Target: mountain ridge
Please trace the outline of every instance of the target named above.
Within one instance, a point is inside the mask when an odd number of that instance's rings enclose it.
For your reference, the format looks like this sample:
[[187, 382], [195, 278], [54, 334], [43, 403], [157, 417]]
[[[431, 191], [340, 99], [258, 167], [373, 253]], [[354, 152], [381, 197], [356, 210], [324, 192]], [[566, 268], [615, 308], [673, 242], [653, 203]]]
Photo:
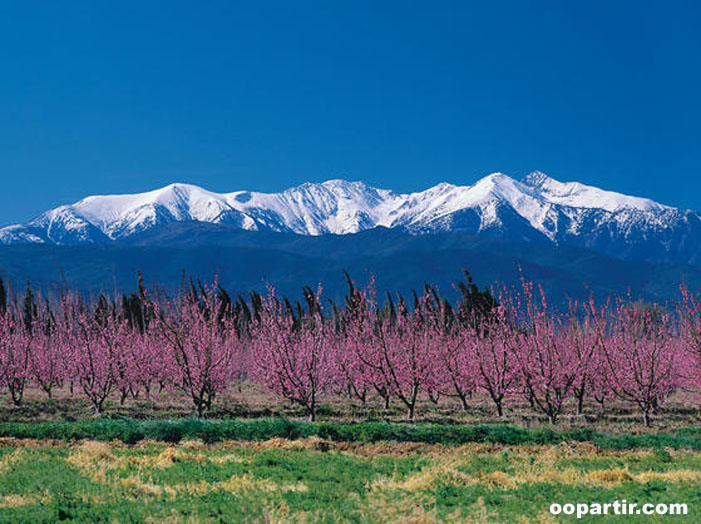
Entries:
[[106, 244], [125, 241], [144, 232], [177, 222], [203, 222], [241, 230], [278, 232], [309, 236], [350, 234], [378, 227], [402, 230], [414, 235], [457, 232], [486, 237], [585, 248], [622, 259], [698, 264], [701, 260], [701, 214], [664, 205], [649, 199], [621, 194], [574, 182], [561, 182], [536, 170], [519, 181], [503, 173], [493, 173], [466, 187], [443, 183], [416, 193], [396, 193], [390, 190], [375, 188], [364, 183], [335, 179], [319, 183], [306, 183], [274, 194], [242, 190], [226, 193], [215, 193], [194, 185], [175, 183], [153, 191], [136, 194], [89, 196], [73, 204], [61, 206], [43, 213], [29, 222], [0, 228], [0, 244], [39, 243], [61, 245]]

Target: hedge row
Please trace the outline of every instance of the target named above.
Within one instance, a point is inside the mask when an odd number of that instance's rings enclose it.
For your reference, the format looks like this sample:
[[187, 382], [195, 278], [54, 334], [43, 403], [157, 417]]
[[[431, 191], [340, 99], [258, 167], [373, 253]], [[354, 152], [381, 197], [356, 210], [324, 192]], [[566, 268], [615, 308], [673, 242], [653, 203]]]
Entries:
[[71, 440], [87, 439], [107, 441], [118, 440], [130, 444], [146, 439], [176, 443], [182, 440], [199, 439], [208, 443], [226, 440], [258, 441], [277, 437], [291, 440], [313, 436], [335, 441], [360, 442], [392, 441], [455, 445], [473, 442], [513, 445], [518, 444], [554, 444], [565, 441], [592, 442], [604, 449], [629, 449], [645, 447], [665, 447], [701, 450], [701, 430], [695, 427], [685, 428], [669, 434], [662, 433], [641, 435], [605, 434], [584, 428], [557, 431], [549, 428], [522, 428], [506, 425], [467, 425], [399, 424], [375, 422], [355, 423], [310, 423], [283, 419], [225, 420], [182, 419], [178, 420], [140, 420], [121, 418], [68, 422], [0, 423], [0, 437]]

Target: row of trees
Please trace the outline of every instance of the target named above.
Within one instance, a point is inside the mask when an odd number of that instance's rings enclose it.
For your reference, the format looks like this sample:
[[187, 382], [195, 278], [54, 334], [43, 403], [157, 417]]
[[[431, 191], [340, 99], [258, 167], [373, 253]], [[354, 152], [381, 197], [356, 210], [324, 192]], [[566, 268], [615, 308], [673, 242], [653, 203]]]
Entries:
[[581, 414], [587, 401], [597, 401], [602, 411], [610, 399], [619, 399], [638, 408], [646, 425], [668, 397], [678, 390], [689, 390], [695, 396], [701, 387], [701, 302], [688, 290], [682, 287], [678, 304], [672, 308], [617, 300], [604, 304], [571, 302], [568, 312], [558, 313], [548, 305], [545, 293], [527, 282], [517, 291], [502, 288], [495, 294], [478, 290], [467, 274], [467, 281], [456, 284], [461, 299], [451, 303], [428, 285], [420, 295], [377, 298], [374, 283], [361, 290], [348, 278], [348, 292], [342, 305], [324, 299], [320, 289], [303, 288], [303, 301], [292, 303], [269, 289], [266, 296], [255, 294], [234, 300], [219, 286], [205, 287], [190, 280], [175, 297], [150, 297], [140, 277], [138, 292], [111, 301], [102, 295], [91, 302], [74, 293], [64, 293], [53, 302], [40, 298], [28, 286], [23, 298], [11, 301], [0, 282], [0, 382], [14, 403], [21, 404], [26, 387], [34, 385], [51, 397], [57, 387], [69, 386], [71, 393], [83, 395], [100, 414], [107, 398], [116, 394], [120, 399], [148, 397], [167, 389], [185, 392], [200, 417], [211, 408], [217, 396], [236, 383], [248, 379], [303, 407], [313, 421], [321, 397], [341, 394], [361, 404], [376, 396], [386, 404], [401, 402], [411, 420], [421, 399], [437, 403], [447, 396], [457, 399], [466, 410], [475, 392], [486, 394], [500, 417], [507, 403], [521, 398], [555, 424], [567, 404], [573, 404]]

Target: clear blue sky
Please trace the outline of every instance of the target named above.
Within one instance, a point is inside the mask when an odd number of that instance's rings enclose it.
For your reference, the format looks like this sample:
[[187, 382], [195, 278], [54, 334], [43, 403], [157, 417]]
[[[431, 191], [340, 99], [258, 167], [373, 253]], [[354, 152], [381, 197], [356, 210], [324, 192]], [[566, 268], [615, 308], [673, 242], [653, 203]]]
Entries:
[[401, 191], [419, 190], [442, 181], [468, 185], [489, 172], [502, 171], [517, 177], [537, 168], [561, 179], [575, 180], [653, 198], [669, 204], [701, 209], [701, 9], [698, 2], [507, 2], [257, 1], [8, 1], [0, 1], [0, 224], [26, 220], [44, 210], [89, 194], [144, 191], [176, 181], [195, 183], [216, 191], [247, 189], [275, 191], [306, 181], [343, 177]]

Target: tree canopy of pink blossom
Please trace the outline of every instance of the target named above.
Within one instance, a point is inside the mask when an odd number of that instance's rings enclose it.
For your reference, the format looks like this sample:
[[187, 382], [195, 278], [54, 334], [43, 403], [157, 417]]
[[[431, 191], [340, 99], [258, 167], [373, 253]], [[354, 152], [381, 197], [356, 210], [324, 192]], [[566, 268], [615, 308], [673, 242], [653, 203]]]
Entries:
[[696, 403], [701, 385], [701, 300], [684, 286], [675, 305], [643, 304], [619, 298], [605, 303], [573, 302], [562, 312], [549, 305], [545, 291], [525, 281], [519, 290], [500, 288], [497, 294], [479, 290], [469, 279], [456, 287], [461, 298], [451, 303], [430, 286], [408, 298], [398, 295], [378, 298], [373, 280], [362, 290], [348, 277], [348, 292], [342, 305], [326, 300], [321, 289], [303, 288], [303, 300], [294, 303], [277, 296], [271, 287], [265, 296], [255, 294], [234, 300], [217, 285], [185, 284], [175, 297], [151, 297], [140, 278], [138, 293], [113, 299], [101, 294], [93, 301], [69, 292], [47, 299], [27, 288], [22, 296], [0, 302], [0, 385], [14, 404], [21, 404], [27, 387], [35, 387], [51, 399], [57, 388], [68, 387], [72, 394], [83, 396], [100, 415], [108, 399], [149, 398], [168, 390], [179, 391], [191, 400], [194, 413], [204, 417], [224, 392], [243, 381], [251, 381], [303, 409], [311, 421], [317, 417], [320, 403], [333, 396], [344, 396], [362, 406], [377, 397], [387, 408], [393, 401], [404, 409], [408, 419], [414, 419], [420, 402], [454, 398], [467, 410], [475, 393], [489, 399], [495, 414], [502, 417], [512, 402], [528, 402], [535, 411], [554, 424], [568, 408], [581, 415], [587, 400], [597, 402], [604, 411], [607, 402], [615, 399], [637, 409], [646, 426], [674, 392], [687, 391]]

